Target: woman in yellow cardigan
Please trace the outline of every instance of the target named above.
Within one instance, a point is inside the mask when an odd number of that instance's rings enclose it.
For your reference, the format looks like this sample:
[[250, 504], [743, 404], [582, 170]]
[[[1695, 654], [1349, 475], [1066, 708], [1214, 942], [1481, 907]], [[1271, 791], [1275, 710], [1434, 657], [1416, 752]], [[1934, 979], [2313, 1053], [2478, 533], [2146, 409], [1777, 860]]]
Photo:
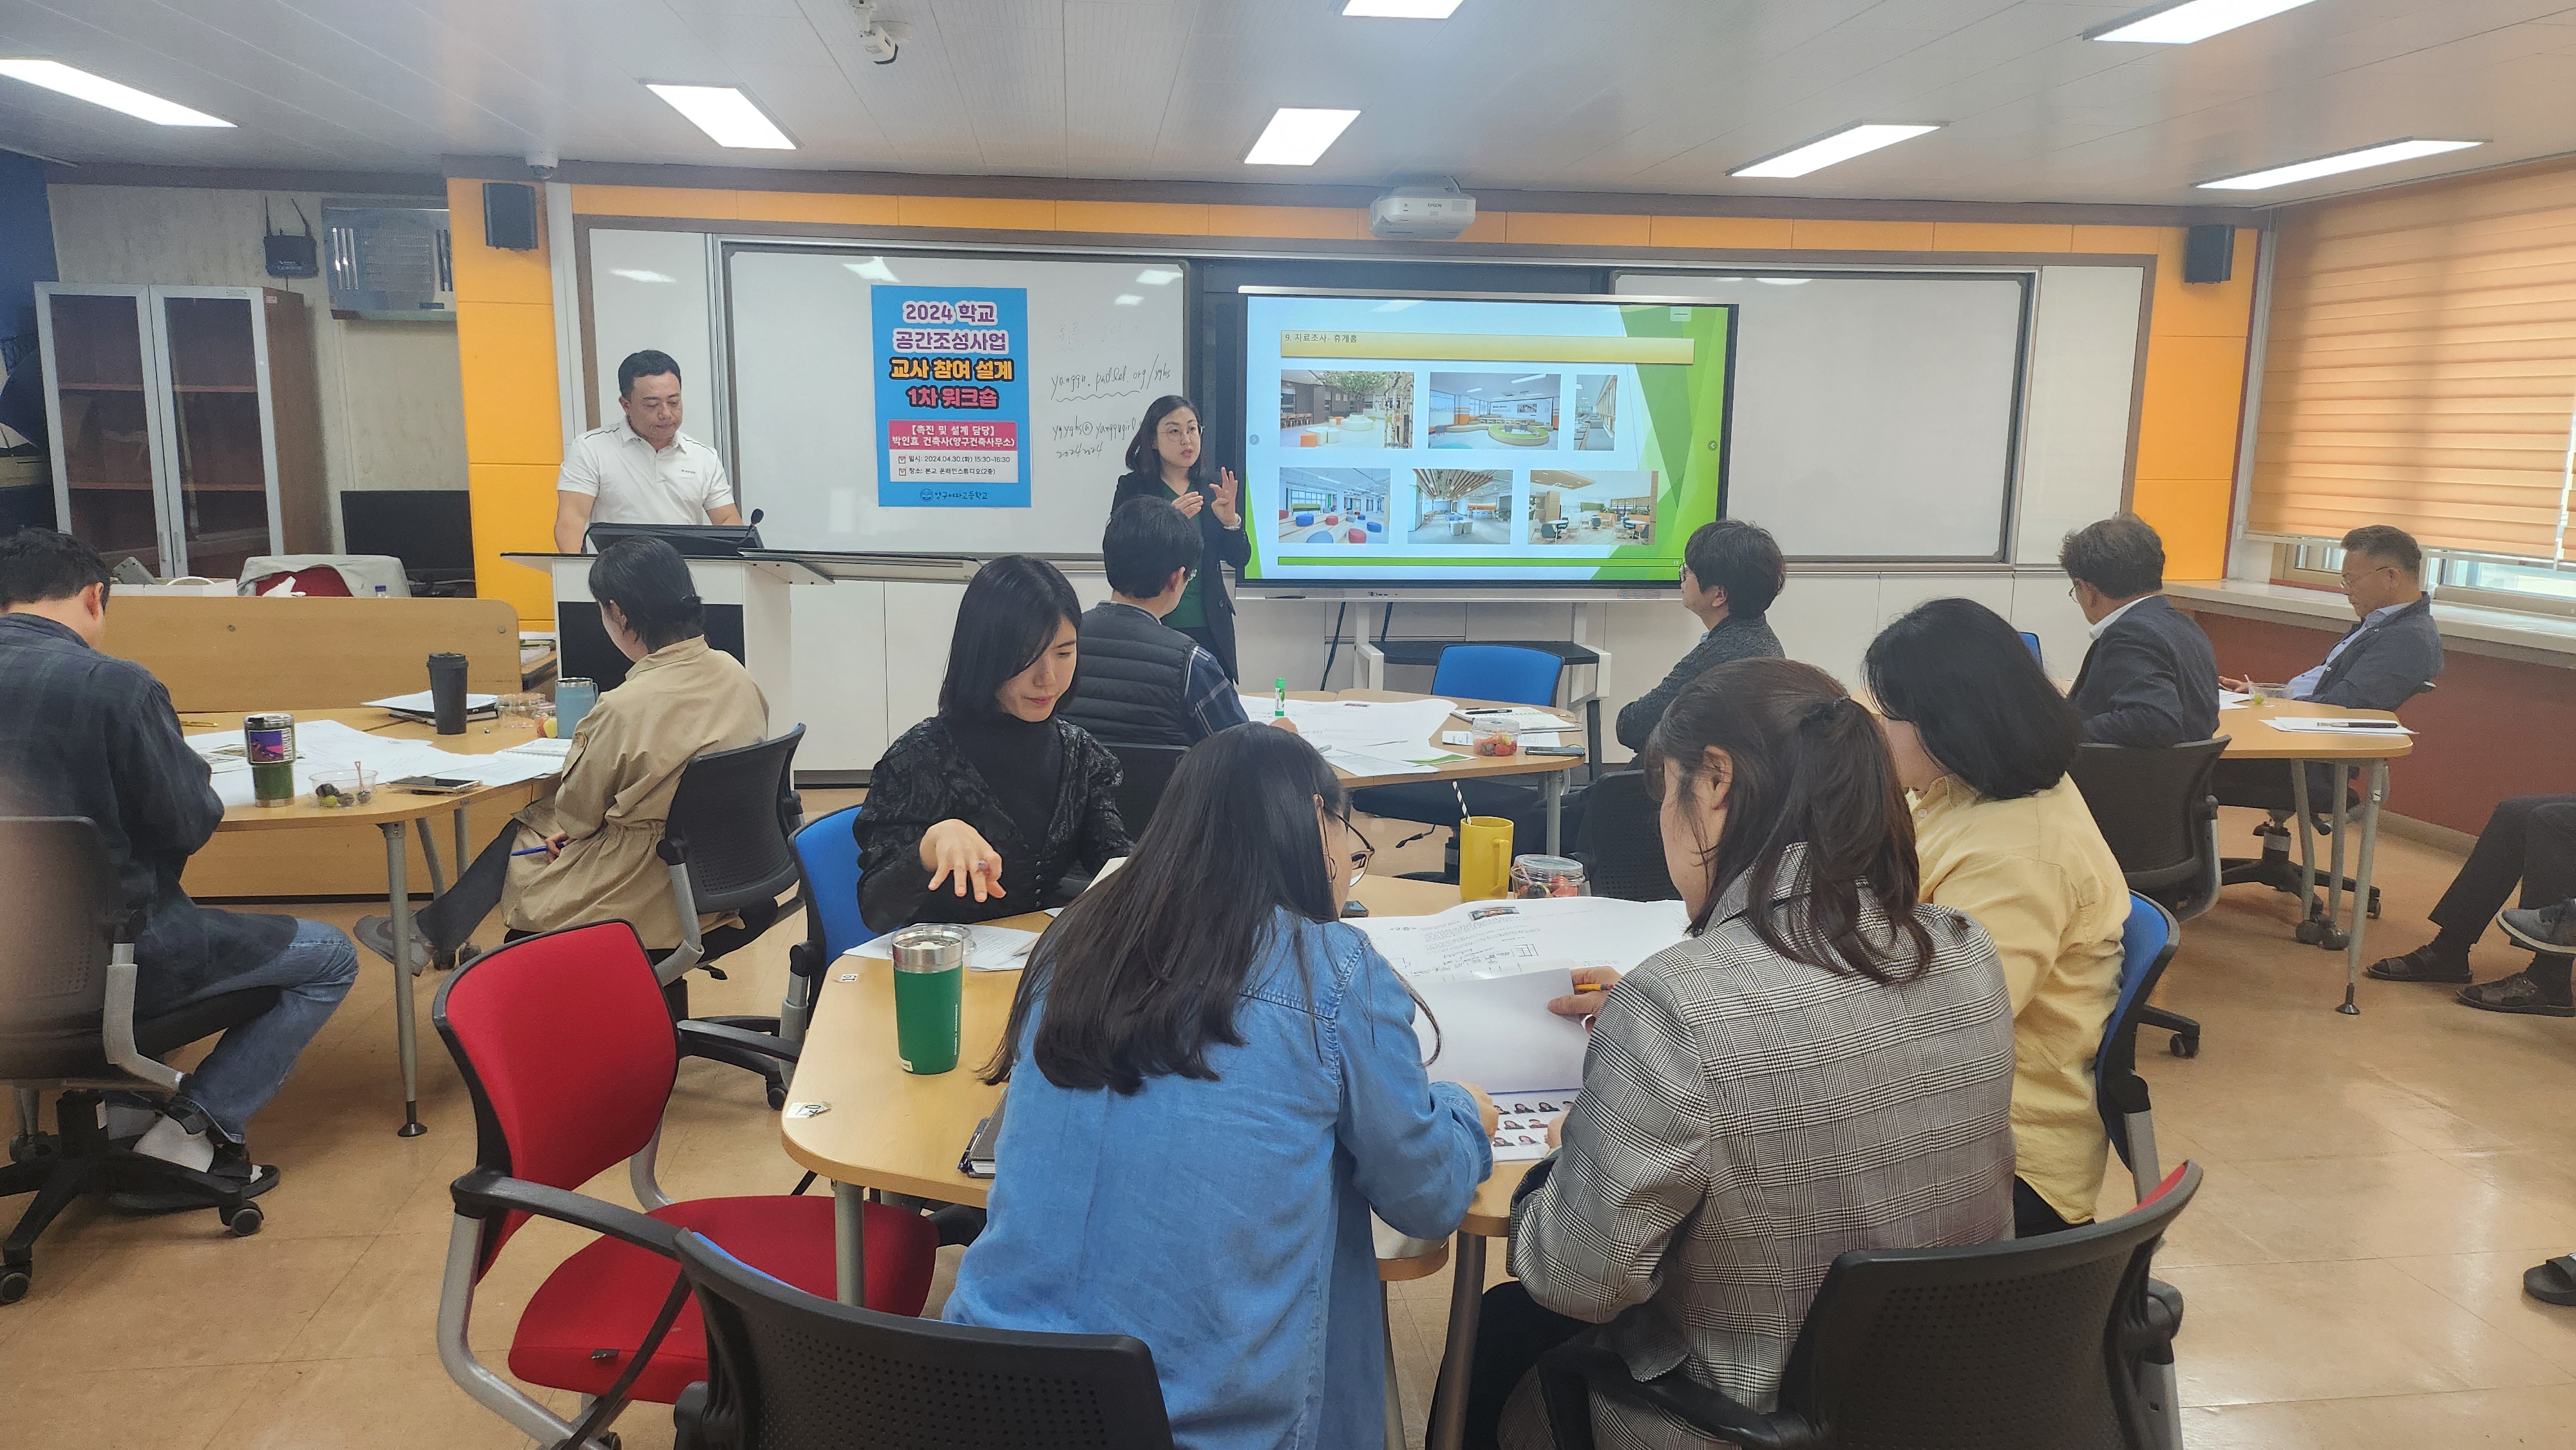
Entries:
[[2095, 1104], [2093, 1062], [2118, 994], [2128, 895], [2124, 877], [2068, 771], [2080, 747], [2080, 720], [2011, 625], [1981, 603], [1952, 597], [1925, 602], [1884, 629], [1867, 652], [1865, 671], [1902, 784], [1913, 798], [1923, 900], [1966, 913], [1986, 929], [2002, 961], [2015, 1016], [2016, 1073], [2011, 1112], [2017, 1157], [2015, 1207], [2017, 1235], [2026, 1237], [2092, 1222], [2109, 1146]]

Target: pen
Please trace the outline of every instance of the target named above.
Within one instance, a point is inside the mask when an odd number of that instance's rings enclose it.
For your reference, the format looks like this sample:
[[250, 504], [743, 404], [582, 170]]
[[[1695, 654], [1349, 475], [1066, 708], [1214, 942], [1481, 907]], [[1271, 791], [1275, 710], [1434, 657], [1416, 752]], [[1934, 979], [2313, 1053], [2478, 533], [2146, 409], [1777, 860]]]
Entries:
[[1596, 982], [1581, 982], [1574, 985], [1574, 992], [1578, 994], [1604, 991], [1603, 986]]
[[546, 853], [547, 847], [541, 846], [520, 850], [516, 850], [510, 853], [513, 858]]

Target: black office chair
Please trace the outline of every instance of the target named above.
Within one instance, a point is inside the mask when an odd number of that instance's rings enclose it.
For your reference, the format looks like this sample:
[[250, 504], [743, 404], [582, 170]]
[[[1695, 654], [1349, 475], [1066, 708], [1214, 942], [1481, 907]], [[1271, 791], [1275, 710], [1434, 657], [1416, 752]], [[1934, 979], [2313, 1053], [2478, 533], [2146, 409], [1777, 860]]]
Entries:
[[[689, 1020], [686, 972], [701, 968], [720, 981], [726, 975], [711, 963], [760, 936], [779, 916], [778, 896], [805, 883], [793, 837], [801, 818], [801, 802], [792, 788], [792, 762], [806, 727], [800, 724], [778, 738], [696, 757], [682, 770], [657, 851], [668, 868], [683, 940], [655, 964], [675, 1021]], [[720, 1050], [702, 1054], [764, 1076], [771, 1107], [784, 1107], [788, 1067], [762, 1053]], [[778, 1036], [778, 1017], [739, 1015], [701, 1019], [713, 1024]], [[700, 914], [739, 914], [743, 925], [701, 933]]]
[[947, 1450], [963, 1446], [1072, 1450], [1171, 1450], [1172, 1438], [1150, 1349], [1130, 1336], [1052, 1334], [967, 1327], [876, 1312], [821, 1299], [748, 1267], [703, 1237], [684, 1229], [676, 1235], [677, 1254], [703, 1311], [709, 1378], [683, 1391], [674, 1409], [675, 1450], [837, 1450], [858, 1435], [877, 1450]]
[[2169, 1450], [2138, 1386], [2140, 1366], [2170, 1359], [2173, 1330], [2146, 1289], [2152, 1255], [2167, 1228], [2198, 1188], [2201, 1170], [2187, 1162], [2135, 1210], [2114, 1220], [2037, 1238], [1960, 1247], [1858, 1250], [1837, 1257], [1808, 1309], [1771, 1412], [1755, 1411], [1677, 1371], [1640, 1383], [1595, 1329], [1578, 1336], [1538, 1361], [1546, 1405], [1560, 1450], [1592, 1446], [1591, 1397], [1665, 1411], [1705, 1435], [1755, 1450], [2033, 1450]]
[[1594, 895], [1639, 901], [1675, 900], [1681, 895], [1670, 879], [1660, 840], [1659, 804], [1646, 790], [1642, 772], [1631, 769], [1604, 775], [1587, 788], [1581, 838], [1574, 857], [1584, 864]]
[[1141, 837], [1187, 748], [1181, 746], [1105, 743], [1121, 767], [1122, 777], [1116, 793], [1120, 817], [1131, 839]]
[[[236, 1237], [258, 1232], [264, 1214], [235, 1184], [133, 1151], [131, 1140], [111, 1141], [100, 1119], [102, 1091], [175, 1092], [183, 1075], [158, 1059], [186, 1044], [253, 1020], [277, 1005], [277, 988], [230, 992], [145, 1020], [135, 1018], [137, 974], [132, 945], [139, 921], [121, 906], [121, 890], [91, 820], [75, 817], [0, 817], [0, 886], [5, 886], [7, 931], [0, 933], [0, 1079], [15, 1089], [21, 1127], [0, 1170], [0, 1198], [32, 1193], [34, 1198], [0, 1247], [0, 1305], [22, 1300], [32, 1286], [34, 1242], [62, 1211], [87, 1193], [122, 1190], [167, 1194], [174, 1190], [202, 1201]], [[58, 1088], [55, 1134], [41, 1132], [40, 1092]]]
[[[2096, 743], [2084, 744], [2070, 773], [2123, 871], [2129, 888], [2186, 920], [2204, 913], [2216, 899], [2221, 877], [2217, 831], [2218, 807], [2210, 782], [2230, 737], [2220, 737], [2157, 750]], [[2203, 1029], [2195, 1020], [2157, 1008], [2142, 1005], [2142, 1021], [2174, 1033], [2168, 1047], [2177, 1057], [2196, 1057]]]

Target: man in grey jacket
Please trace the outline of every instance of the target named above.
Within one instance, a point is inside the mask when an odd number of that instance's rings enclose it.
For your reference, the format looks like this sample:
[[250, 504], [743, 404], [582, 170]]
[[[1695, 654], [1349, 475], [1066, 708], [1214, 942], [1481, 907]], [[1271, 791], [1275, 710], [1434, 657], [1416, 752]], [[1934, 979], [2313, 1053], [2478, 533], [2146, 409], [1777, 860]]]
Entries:
[[1766, 612], [1785, 584], [1785, 561], [1772, 535], [1764, 527], [1730, 518], [1700, 526], [1687, 541], [1679, 581], [1682, 605], [1700, 621], [1705, 631], [1701, 639], [1655, 688], [1620, 709], [1614, 722], [1617, 739], [1633, 751], [1640, 751], [1670, 704], [1688, 684], [1713, 667], [1735, 659], [1784, 656], [1780, 642], [1766, 622]]

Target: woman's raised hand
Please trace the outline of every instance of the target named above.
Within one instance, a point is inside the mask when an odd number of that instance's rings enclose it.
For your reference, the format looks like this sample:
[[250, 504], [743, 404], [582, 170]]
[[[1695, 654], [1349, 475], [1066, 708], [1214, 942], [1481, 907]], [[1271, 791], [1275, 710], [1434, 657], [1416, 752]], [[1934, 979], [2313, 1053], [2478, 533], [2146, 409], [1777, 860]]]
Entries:
[[1180, 493], [1173, 501], [1173, 505], [1185, 518], [1194, 518], [1205, 505], [1206, 500], [1199, 492], [1193, 490]]
[[931, 872], [928, 888], [935, 891], [946, 881], [956, 896], [964, 897], [970, 890], [978, 903], [1007, 894], [998, 883], [1003, 870], [1000, 855], [975, 829], [962, 820], [948, 819], [935, 823], [925, 833], [918, 853], [924, 868]]
[[1229, 529], [1240, 528], [1242, 523], [1238, 507], [1239, 483], [1236, 476], [1229, 470], [1220, 469], [1220, 483], [1215, 492], [1213, 507], [1220, 522]]

